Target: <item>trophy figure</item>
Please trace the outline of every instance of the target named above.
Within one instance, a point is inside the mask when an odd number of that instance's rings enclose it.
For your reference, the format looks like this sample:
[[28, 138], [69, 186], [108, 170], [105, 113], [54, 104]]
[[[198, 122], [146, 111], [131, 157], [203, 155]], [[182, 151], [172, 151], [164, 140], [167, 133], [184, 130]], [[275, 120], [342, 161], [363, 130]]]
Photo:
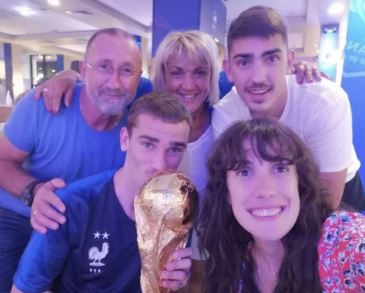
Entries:
[[198, 195], [194, 186], [188, 178], [182, 173], [169, 171], [160, 173], [150, 178], [142, 188], [140, 193], [136, 198], [134, 203], [137, 234], [137, 238], [141, 259], [142, 266], [141, 273], [141, 284], [142, 292], [149, 293], [167, 292], [167, 290], [160, 287], [160, 274], [172, 254], [176, 249], [185, 247], [187, 242], [190, 228], [192, 227], [193, 221], [198, 211]]

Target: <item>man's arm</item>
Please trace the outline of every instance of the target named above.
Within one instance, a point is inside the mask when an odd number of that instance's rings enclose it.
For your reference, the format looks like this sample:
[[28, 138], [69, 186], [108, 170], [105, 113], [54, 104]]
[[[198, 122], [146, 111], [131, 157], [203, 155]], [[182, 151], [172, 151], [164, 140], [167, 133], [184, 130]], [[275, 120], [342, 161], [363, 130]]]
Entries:
[[329, 201], [330, 206], [334, 209], [338, 208], [342, 199], [345, 183], [347, 173], [347, 169], [337, 172], [331, 172], [325, 173], [327, 172], [321, 172], [320, 175], [320, 179], [322, 183], [324, 188], [326, 188], [329, 193], [330, 197], [328, 203]]
[[[65, 187], [62, 179], [54, 179], [49, 182], [36, 184], [33, 193], [36, 194], [32, 206], [31, 220], [33, 228], [42, 233], [46, 232], [48, 228], [53, 229], [57, 229], [59, 225], [65, 223], [65, 217], [58, 212], [64, 213], [65, 207], [61, 200], [52, 192], [57, 188]], [[12, 144], [2, 133], [0, 136], [0, 187], [12, 194], [19, 197], [26, 186], [37, 179], [25, 172], [22, 166], [28, 156], [28, 152], [22, 151]]]
[[[355, 155], [352, 140], [352, 117], [350, 104], [346, 93], [339, 87], [333, 83], [324, 79], [321, 84], [314, 85], [308, 88], [317, 93], [310, 98], [311, 107], [303, 111], [303, 113], [311, 116], [303, 116], [309, 126], [307, 130], [305, 141], [307, 145], [312, 151], [320, 170], [320, 178], [323, 184], [330, 194], [329, 202], [332, 208], [337, 208], [341, 201], [347, 176], [347, 168], [351, 167]], [[312, 94], [308, 92], [308, 98]]]
[[4, 189], [16, 196], [20, 196], [20, 195], [23, 190], [28, 184], [37, 179], [25, 173], [22, 167], [24, 162], [28, 156], [28, 153], [19, 149], [10, 143], [8, 139], [1, 132], [0, 139], [0, 186]]

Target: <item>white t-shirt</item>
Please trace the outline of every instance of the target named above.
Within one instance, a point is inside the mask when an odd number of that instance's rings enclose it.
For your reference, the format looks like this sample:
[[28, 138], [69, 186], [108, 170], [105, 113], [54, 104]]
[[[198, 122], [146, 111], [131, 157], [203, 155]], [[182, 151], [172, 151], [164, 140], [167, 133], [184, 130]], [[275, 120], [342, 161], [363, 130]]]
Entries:
[[[347, 175], [346, 182], [350, 181], [355, 175], [360, 166], [352, 141], [352, 117], [350, 105], [347, 94], [339, 87], [334, 83], [326, 79], [316, 83], [298, 85], [293, 76], [287, 76], [288, 98], [283, 112], [279, 120], [284, 124], [292, 129], [297, 135], [303, 139], [306, 144], [312, 151], [319, 166], [321, 172], [337, 172], [347, 168]], [[252, 119], [249, 109], [240, 97], [235, 86], [227, 95], [214, 106], [212, 121], [213, 133], [215, 139], [227, 128], [235, 122], [242, 120], [247, 120]]]
[[[208, 178], [208, 174], [206, 166], [207, 158], [211, 149], [213, 145], [213, 132], [211, 124], [197, 141], [195, 141], [188, 144], [187, 149], [179, 166], [178, 170], [182, 172], [190, 178], [194, 184], [199, 194], [200, 203], [207, 183]], [[193, 231], [191, 243], [191, 247], [193, 251], [193, 255], [192, 258], [196, 260], [200, 260], [204, 259], [200, 254], [198, 247], [197, 238], [195, 231]]]
[[206, 165], [207, 157], [212, 147], [213, 143], [213, 135], [212, 128], [213, 127], [209, 126], [199, 139], [195, 141], [188, 144], [187, 149], [179, 166], [177, 169], [185, 174], [191, 179], [198, 191], [201, 198], [208, 179], [208, 177]]

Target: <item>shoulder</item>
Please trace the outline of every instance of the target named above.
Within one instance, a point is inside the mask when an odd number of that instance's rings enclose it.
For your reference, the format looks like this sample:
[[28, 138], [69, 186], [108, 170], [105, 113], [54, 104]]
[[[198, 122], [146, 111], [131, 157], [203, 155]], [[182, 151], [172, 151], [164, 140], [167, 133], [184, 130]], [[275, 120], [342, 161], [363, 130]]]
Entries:
[[323, 288], [340, 288], [348, 292], [355, 292], [365, 285], [365, 278], [364, 274], [365, 268], [364, 262], [365, 256], [365, 217], [358, 213], [343, 211], [332, 213], [326, 220], [323, 225], [322, 236], [318, 246], [319, 262], [319, 269], [322, 281]]
[[214, 112], [213, 110], [213, 114], [215, 111], [222, 111], [232, 108], [230, 107], [235, 107], [235, 106], [240, 100], [240, 98], [235, 87], [233, 87], [228, 93], [213, 106]]
[[12, 117], [13, 115], [17, 115], [17, 112], [22, 111], [29, 111], [29, 112], [33, 111], [33, 108], [40, 107], [44, 107], [44, 104], [43, 99], [35, 100], [34, 97], [35, 90], [31, 90], [26, 94], [15, 104], [14, 109], [12, 113]]
[[365, 256], [365, 218], [362, 214], [353, 212], [343, 211], [331, 213], [322, 225], [322, 236], [318, 248], [320, 254], [324, 254], [328, 257], [332, 257], [334, 261], [347, 262], [355, 261], [361, 254], [363, 259]]
[[346, 93], [340, 86], [333, 82], [327, 79], [323, 78], [320, 82], [309, 83], [298, 85], [293, 76], [287, 76], [287, 82], [290, 96], [294, 98], [299, 98], [304, 102], [308, 101], [310, 103], [315, 102], [323, 105], [334, 106], [338, 104], [339, 102], [348, 101], [348, 97]]
[[76, 202], [90, 202], [98, 196], [99, 192], [105, 185], [109, 180], [111, 180], [116, 170], [110, 170], [110, 171], [99, 173], [95, 175], [86, 177], [75, 181], [67, 185], [64, 189], [60, 189], [56, 191], [57, 194], [62, 200], [66, 205], [75, 205]]
[[37, 127], [42, 127], [47, 128], [48, 123], [44, 123], [44, 117], [47, 112], [44, 105], [43, 99], [37, 100], [33, 98], [34, 94], [34, 90], [27, 93], [15, 106], [4, 127], [4, 133], [6, 137], [10, 142], [18, 148], [24, 151], [30, 152], [34, 148], [36, 140], [37, 132]]
[[336, 246], [342, 242], [351, 242], [351, 246], [357, 243], [365, 243], [365, 218], [362, 214], [353, 212], [343, 211], [339, 211], [331, 214], [329, 216], [325, 221], [322, 227], [322, 238], [321, 240], [323, 244], [328, 245]]

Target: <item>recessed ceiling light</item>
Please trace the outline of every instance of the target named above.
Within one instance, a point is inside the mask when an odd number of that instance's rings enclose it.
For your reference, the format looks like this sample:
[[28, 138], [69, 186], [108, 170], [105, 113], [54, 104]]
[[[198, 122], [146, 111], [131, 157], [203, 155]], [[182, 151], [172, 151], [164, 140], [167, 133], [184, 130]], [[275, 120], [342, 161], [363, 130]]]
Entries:
[[345, 8], [345, 5], [341, 2], [337, 2], [332, 4], [331, 4], [327, 11], [328, 14], [333, 16], [334, 15], [338, 15], [344, 12]]
[[14, 8], [20, 15], [25, 16], [30, 16], [36, 14], [36, 12], [30, 8], [25, 6], [19, 6]]
[[55, 7], [60, 6], [60, 0], [47, 0], [48, 4], [52, 6], [57, 6]]

